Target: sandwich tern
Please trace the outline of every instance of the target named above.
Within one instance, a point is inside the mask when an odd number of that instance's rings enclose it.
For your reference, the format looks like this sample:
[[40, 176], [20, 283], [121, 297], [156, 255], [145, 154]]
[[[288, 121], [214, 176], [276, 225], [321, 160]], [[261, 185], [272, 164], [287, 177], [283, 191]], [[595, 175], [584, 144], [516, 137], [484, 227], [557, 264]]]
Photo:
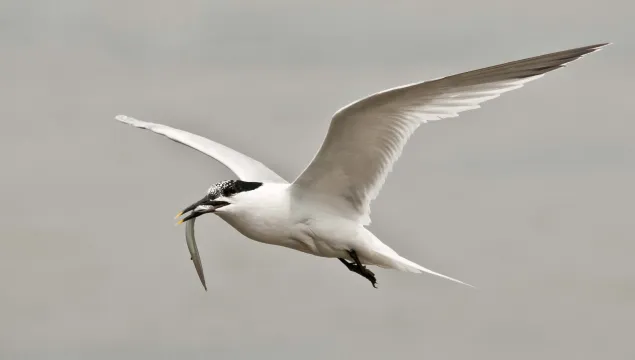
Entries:
[[381, 91], [356, 101], [340, 109], [333, 115], [324, 141], [312, 160], [300, 175], [290, 183], [260, 162], [214, 141], [182, 130], [121, 115], [116, 116], [117, 120], [135, 127], [149, 130], [197, 150], [215, 159], [230, 169], [239, 178], [220, 182], [211, 186], [202, 199], [183, 209], [176, 218], [188, 213], [179, 223], [187, 222], [186, 231], [187, 244], [200, 279], [207, 291], [194, 235], [194, 219], [208, 213], [217, 215], [246, 237], [259, 242], [286, 247], [320, 257], [337, 258], [350, 270], [368, 279], [375, 288], [377, 283], [375, 275], [366, 265], [417, 273], [428, 273], [469, 286], [463, 282], [430, 270], [403, 257], [380, 240], [364, 226], [370, 224], [370, 203], [378, 194], [387, 176], [409, 138], [421, 123], [458, 116], [461, 112], [478, 108], [484, 102], [523, 85], [609, 44], [605, 43], [556, 52]]

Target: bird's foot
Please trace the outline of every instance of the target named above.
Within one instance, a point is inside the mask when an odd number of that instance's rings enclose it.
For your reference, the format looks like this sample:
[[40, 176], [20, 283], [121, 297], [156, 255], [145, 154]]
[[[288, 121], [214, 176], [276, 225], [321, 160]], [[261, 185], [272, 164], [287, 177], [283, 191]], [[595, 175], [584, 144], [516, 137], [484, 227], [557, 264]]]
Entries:
[[352, 249], [349, 253], [355, 262], [352, 263], [342, 258], [338, 258], [349, 270], [358, 274], [369, 280], [374, 288], [378, 288], [376, 287], [377, 281], [374, 273], [365, 266], [361, 264], [357, 255]]
[[364, 277], [369, 280], [374, 288], [377, 288], [376, 283], [377, 285], [377, 281], [374, 273], [370, 270], [364, 266], [361, 266], [358, 273]]

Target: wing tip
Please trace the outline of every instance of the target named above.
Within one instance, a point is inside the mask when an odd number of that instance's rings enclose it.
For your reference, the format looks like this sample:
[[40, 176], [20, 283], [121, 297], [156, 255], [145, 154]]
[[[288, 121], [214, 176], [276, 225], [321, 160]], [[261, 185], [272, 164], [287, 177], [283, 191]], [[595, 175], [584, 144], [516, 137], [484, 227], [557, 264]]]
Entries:
[[125, 123], [131, 124], [138, 121], [138, 120], [135, 119], [126, 115], [120, 114], [114, 117], [114, 118], [119, 121]]
[[605, 47], [614, 44], [611, 42], [604, 42], [606, 43], [602, 43], [588, 46], [582, 49], [584, 49], [588, 51], [586, 53], [581, 56], [583, 56], [590, 53], [596, 52], [601, 50]]
[[131, 118], [125, 115], [121, 114], [118, 115], [114, 117], [114, 118], [119, 121], [124, 122], [128, 122]]
[[143, 128], [147, 128], [150, 124], [148, 123], [129, 116], [120, 114], [114, 117], [117, 120], [123, 123], [134, 126], [134, 127]]
[[590, 54], [601, 50], [605, 47], [613, 44], [610, 42], [606, 42], [561, 51], [542, 55], [536, 57], [518, 61], [529, 61], [541, 59], [547, 59], [554, 56], [563, 56], [555, 63], [549, 64], [543, 67], [535, 68], [533, 72], [525, 76], [522, 76], [517, 79], [526, 79], [525, 83], [537, 79], [548, 73], [566, 67], [572, 63]]
[[613, 45], [613, 42], [604, 42], [606, 43], [602, 43], [590, 46], [595, 50], [593, 51], [598, 51], [602, 48], [608, 46]]
[[134, 125], [136, 119], [130, 117], [122, 114], [121, 114], [114, 117], [117, 121], [128, 124], [133, 125]]
[[577, 56], [573, 56], [569, 61], [566, 61], [561, 64], [553, 69], [545, 72], [545, 73], [554, 70], [558, 68], [563, 68], [567, 66], [573, 62], [582, 58], [592, 53], [597, 52], [603, 49], [603, 48], [613, 44], [610, 42], [605, 42], [607, 43], [602, 43], [583, 47], [576, 49], [571, 50], [579, 52]]

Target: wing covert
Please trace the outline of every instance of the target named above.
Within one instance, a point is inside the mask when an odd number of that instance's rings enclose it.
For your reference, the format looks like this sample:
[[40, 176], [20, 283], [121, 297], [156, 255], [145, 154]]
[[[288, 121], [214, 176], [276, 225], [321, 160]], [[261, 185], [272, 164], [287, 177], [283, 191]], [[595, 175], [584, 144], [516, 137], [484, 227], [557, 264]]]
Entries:
[[197, 150], [213, 158], [227, 167], [238, 176], [240, 180], [282, 183], [288, 183], [287, 181], [260, 162], [255, 160], [250, 157], [228, 147], [198, 135], [164, 125], [144, 121], [123, 115], [118, 115], [114, 119], [138, 128], [145, 129], [163, 135], [172, 140]]
[[345, 200], [359, 220], [367, 225], [370, 221], [370, 202], [376, 197], [393, 165], [400, 155], [408, 139], [422, 123], [453, 117], [464, 111], [479, 108], [481, 103], [496, 98], [505, 92], [513, 90], [589, 53], [596, 51], [608, 44], [600, 44], [562, 51], [488, 67], [428, 81], [411, 84], [383, 91], [354, 102], [336, 112], [331, 121], [325, 140], [311, 162], [292, 184], [302, 189]]

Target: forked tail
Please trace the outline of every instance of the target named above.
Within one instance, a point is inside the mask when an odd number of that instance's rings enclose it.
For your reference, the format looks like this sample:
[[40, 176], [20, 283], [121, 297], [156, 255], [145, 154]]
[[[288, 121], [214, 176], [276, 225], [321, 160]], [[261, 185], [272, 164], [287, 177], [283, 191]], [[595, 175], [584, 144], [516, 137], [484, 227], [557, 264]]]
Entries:
[[473, 288], [475, 287], [471, 285], [445, 275], [436, 272], [426, 268], [396, 254], [390, 257], [394, 265], [394, 268], [398, 270], [417, 273], [427, 273], [441, 277]]
[[391, 248], [380, 240], [366, 228], [363, 228], [364, 234], [369, 246], [367, 249], [368, 253], [361, 253], [362, 257], [367, 258], [369, 264], [375, 265], [380, 267], [415, 273], [428, 273], [461, 284], [474, 288], [476, 287], [445, 275], [433, 271], [415, 263], [401, 256]]
[[380, 242], [381, 244], [381, 250], [375, 247], [375, 259], [380, 260], [375, 265], [386, 268], [394, 269], [406, 272], [419, 273], [427, 273], [474, 288], [476, 287], [445, 275], [433, 271], [415, 263], [403, 257], [398, 254], [388, 246]]

